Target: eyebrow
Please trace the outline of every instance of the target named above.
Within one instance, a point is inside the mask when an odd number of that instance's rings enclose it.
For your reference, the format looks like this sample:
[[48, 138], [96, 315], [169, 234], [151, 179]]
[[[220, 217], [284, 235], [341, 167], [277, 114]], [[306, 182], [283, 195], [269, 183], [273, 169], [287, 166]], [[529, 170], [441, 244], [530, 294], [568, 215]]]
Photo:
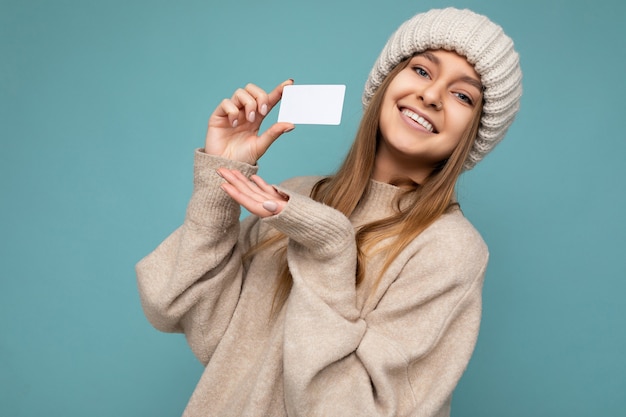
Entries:
[[[485, 91], [482, 83], [474, 78], [465, 74], [464, 76], [460, 77], [460, 81], [467, 83], [473, 86], [481, 92]], [[422, 56], [430, 61], [437, 65], [441, 64], [439, 58], [430, 52], [429, 51], [425, 51], [414, 56]]]

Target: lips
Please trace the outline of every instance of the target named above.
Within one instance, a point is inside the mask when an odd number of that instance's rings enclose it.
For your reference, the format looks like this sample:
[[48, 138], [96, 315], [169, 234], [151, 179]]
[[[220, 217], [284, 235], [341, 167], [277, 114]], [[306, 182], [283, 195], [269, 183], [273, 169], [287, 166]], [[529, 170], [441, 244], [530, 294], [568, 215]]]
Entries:
[[407, 108], [401, 108], [401, 113], [409, 118], [414, 121], [428, 131], [432, 133], [437, 133], [432, 123], [424, 117], [411, 110]]

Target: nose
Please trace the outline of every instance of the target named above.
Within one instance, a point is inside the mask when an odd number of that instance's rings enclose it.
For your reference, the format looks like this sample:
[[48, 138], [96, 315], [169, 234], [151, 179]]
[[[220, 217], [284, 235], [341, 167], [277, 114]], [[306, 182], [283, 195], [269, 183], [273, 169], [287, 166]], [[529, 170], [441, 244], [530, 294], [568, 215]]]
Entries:
[[431, 107], [437, 110], [441, 110], [443, 106], [442, 99], [442, 91], [440, 86], [436, 83], [432, 83], [427, 86], [426, 85], [418, 96], [427, 107]]

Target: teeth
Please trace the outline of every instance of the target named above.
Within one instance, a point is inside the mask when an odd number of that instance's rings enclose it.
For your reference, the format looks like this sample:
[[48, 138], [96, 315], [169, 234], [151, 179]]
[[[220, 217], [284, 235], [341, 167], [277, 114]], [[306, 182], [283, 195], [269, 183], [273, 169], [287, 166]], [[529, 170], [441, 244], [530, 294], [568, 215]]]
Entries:
[[426, 129], [431, 132], [433, 132], [433, 128], [432, 124], [427, 121], [422, 117], [415, 113], [407, 109], [403, 109], [401, 114], [403, 114], [410, 118], [422, 126]]

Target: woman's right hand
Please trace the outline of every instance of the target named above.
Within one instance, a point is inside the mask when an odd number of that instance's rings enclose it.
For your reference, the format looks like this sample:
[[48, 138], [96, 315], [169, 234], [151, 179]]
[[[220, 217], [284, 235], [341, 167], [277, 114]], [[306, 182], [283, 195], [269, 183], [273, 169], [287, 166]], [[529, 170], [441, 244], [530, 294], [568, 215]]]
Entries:
[[274, 124], [259, 136], [259, 128], [264, 118], [281, 99], [283, 88], [287, 85], [293, 84], [293, 80], [287, 80], [279, 85], [268, 94], [256, 85], [248, 84], [245, 88], [236, 90], [231, 99], [224, 99], [215, 110], [209, 119], [205, 145], [205, 153], [255, 165], [257, 161], [280, 135], [291, 130], [296, 126], [292, 124], [283, 122]]

